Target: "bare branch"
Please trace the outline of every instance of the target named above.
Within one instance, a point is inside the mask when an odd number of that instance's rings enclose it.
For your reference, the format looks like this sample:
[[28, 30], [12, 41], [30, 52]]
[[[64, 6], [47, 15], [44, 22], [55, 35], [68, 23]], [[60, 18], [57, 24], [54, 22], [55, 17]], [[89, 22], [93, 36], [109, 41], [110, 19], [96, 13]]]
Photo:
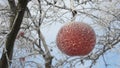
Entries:
[[12, 28], [10, 32], [7, 36], [6, 43], [5, 44], [5, 48], [7, 51], [7, 52], [2, 54], [2, 57], [0, 61], [0, 68], [8, 68], [9, 67], [7, 61], [8, 63], [6, 54], [7, 54], [10, 61], [12, 58], [13, 50], [14, 46], [14, 42], [16, 38], [16, 36], [20, 28], [20, 24], [21, 25], [24, 14], [25, 9], [27, 4], [27, 0], [20, 0], [18, 4], [18, 7], [19, 11], [18, 11], [14, 20]]

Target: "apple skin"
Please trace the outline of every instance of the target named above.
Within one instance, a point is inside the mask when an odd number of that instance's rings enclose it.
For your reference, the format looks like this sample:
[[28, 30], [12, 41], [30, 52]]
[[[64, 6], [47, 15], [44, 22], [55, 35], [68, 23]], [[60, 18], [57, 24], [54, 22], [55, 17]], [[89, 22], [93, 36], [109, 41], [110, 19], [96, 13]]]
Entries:
[[24, 36], [26, 34], [22, 31], [20, 31], [17, 36], [16, 39], [20, 39], [19, 38]]
[[91, 26], [90, 26], [87, 24], [80, 22], [72, 22], [74, 23], [69, 23], [64, 25], [59, 31], [56, 38], [56, 43], [58, 47], [60, 50], [61, 51], [66, 54], [70, 56], [84, 56], [89, 54], [93, 49], [96, 43], [96, 36], [94, 31]]
[[21, 31], [20, 34], [20, 36], [24, 36], [25, 33]]

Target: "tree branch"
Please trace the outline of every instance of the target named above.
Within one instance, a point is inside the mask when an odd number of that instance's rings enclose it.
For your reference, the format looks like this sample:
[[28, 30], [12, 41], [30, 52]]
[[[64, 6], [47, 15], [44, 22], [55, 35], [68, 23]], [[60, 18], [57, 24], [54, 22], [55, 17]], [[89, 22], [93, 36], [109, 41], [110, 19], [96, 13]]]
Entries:
[[16, 8], [15, 1], [13, 0], [8, 0], [10, 7], [11, 11], [14, 13], [16, 13]]
[[13, 0], [8, 0], [8, 2], [10, 6], [11, 11], [12, 13], [11, 12], [10, 24], [10, 30], [12, 27], [15, 16], [16, 12], [16, 8], [15, 1]]
[[8, 68], [9, 67], [8, 64], [7, 56], [5, 55], [8, 55], [8, 59], [11, 60], [12, 58], [13, 50], [14, 46], [14, 42], [17, 34], [20, 29], [20, 25], [21, 25], [24, 14], [25, 8], [26, 10], [27, 0], [19, 0], [18, 7], [17, 8], [19, 9], [16, 15], [14, 20], [13, 25], [10, 32], [7, 36], [6, 42], [5, 45], [6, 52], [4, 53], [3, 51], [2, 57], [0, 61], [0, 68]]

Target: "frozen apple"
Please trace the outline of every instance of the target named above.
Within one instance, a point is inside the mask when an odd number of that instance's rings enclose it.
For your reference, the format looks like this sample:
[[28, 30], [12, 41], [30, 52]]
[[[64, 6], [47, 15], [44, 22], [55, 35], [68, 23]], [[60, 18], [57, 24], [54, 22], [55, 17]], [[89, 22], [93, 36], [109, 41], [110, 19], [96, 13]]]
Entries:
[[59, 49], [64, 53], [70, 56], [83, 56], [89, 54], [93, 49], [95, 45], [96, 41], [96, 36], [94, 31], [91, 26], [90, 26], [87, 24], [80, 22], [72, 22], [74, 23], [65, 24], [59, 31], [57, 35], [56, 42]]

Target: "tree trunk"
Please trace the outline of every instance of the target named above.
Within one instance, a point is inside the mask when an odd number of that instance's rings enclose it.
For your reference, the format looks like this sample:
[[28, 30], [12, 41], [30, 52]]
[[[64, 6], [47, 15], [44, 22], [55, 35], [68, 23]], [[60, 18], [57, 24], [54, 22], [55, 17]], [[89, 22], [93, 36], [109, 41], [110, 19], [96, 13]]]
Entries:
[[[20, 25], [21, 25], [24, 14], [26, 7], [26, 6], [28, 2], [27, 0], [19, 0], [19, 2], [17, 8], [18, 10], [15, 16], [12, 27], [10, 32], [7, 36], [5, 44], [5, 49], [3, 49], [3, 53], [0, 61], [0, 68], [8, 68], [9, 66], [10, 61], [8, 60], [12, 60], [13, 49], [14, 47], [14, 42], [16, 38], [16, 36], [18, 32], [20, 29]], [[6, 51], [5, 52], [5, 50], [6, 50]]]

